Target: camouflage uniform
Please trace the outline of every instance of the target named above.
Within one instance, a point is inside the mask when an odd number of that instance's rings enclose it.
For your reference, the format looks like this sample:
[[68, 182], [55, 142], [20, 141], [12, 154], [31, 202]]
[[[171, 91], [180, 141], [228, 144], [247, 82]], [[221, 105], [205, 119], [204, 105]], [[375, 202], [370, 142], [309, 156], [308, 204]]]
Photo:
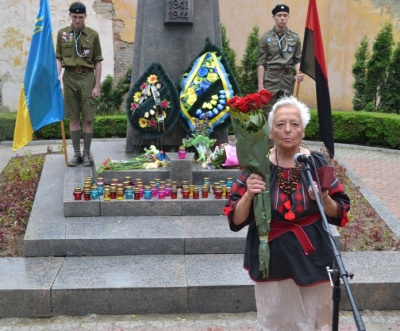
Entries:
[[294, 90], [295, 79], [293, 66], [301, 61], [301, 43], [298, 34], [286, 28], [285, 32], [279, 37], [274, 28], [263, 34], [259, 41], [257, 67], [261, 65], [265, 67], [264, 82], [264, 88], [274, 94], [266, 110], [268, 112], [277, 99], [284, 94], [288, 95], [292, 95]]

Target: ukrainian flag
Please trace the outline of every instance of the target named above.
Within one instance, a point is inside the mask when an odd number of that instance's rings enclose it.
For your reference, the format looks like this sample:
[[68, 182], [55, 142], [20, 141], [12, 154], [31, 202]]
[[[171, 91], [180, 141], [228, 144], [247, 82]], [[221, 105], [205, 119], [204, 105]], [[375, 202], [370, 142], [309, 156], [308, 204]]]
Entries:
[[64, 119], [64, 106], [62, 92], [58, 74], [56, 61], [52, 37], [52, 26], [48, 0], [40, 0], [40, 6], [34, 28], [24, 79], [23, 85], [21, 89], [14, 135], [13, 148], [14, 151], [28, 144], [33, 138], [33, 133], [44, 126]]

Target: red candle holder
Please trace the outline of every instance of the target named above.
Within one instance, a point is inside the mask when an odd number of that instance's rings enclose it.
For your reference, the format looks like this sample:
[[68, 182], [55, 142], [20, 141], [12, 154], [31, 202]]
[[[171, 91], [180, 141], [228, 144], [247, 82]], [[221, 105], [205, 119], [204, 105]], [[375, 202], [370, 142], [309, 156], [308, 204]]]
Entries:
[[82, 199], [82, 195], [83, 193], [81, 189], [82, 188], [76, 187], [78, 188], [75, 188], [73, 193], [74, 199], [75, 200], [80, 200]]
[[186, 190], [182, 190], [182, 198], [185, 199], [189, 199], [190, 193], [188, 189], [184, 189]]
[[220, 188], [216, 188], [214, 192], [214, 198], [217, 199], [222, 199], [222, 189]]

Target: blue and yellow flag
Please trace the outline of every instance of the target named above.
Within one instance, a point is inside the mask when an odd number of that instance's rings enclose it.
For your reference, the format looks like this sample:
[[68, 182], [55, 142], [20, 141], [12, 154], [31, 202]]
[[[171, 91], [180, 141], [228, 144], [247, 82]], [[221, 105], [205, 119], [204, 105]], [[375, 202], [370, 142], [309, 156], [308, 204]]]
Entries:
[[64, 106], [61, 86], [58, 77], [57, 67], [52, 37], [52, 25], [49, 7], [48, 0], [40, 0], [40, 8], [35, 22], [30, 49], [27, 62], [23, 85], [21, 89], [14, 135], [13, 148], [14, 151], [28, 144], [33, 139], [33, 133], [44, 126], [64, 119]]

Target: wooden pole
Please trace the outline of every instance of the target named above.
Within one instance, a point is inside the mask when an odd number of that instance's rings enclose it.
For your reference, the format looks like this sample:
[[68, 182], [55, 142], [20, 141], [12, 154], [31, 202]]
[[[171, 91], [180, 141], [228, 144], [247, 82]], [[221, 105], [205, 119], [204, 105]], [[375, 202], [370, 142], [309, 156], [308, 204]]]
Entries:
[[67, 149], [65, 135], [64, 125], [64, 121], [63, 120], [60, 122], [61, 126], [62, 139], [62, 143], [65, 159], [65, 165], [68, 166], [68, 160]]
[[[297, 84], [296, 85], [295, 98], [298, 99], [299, 92], [300, 88], [300, 84], [302, 84], [300, 82], [296, 80]], [[301, 73], [301, 71], [298, 72]]]

